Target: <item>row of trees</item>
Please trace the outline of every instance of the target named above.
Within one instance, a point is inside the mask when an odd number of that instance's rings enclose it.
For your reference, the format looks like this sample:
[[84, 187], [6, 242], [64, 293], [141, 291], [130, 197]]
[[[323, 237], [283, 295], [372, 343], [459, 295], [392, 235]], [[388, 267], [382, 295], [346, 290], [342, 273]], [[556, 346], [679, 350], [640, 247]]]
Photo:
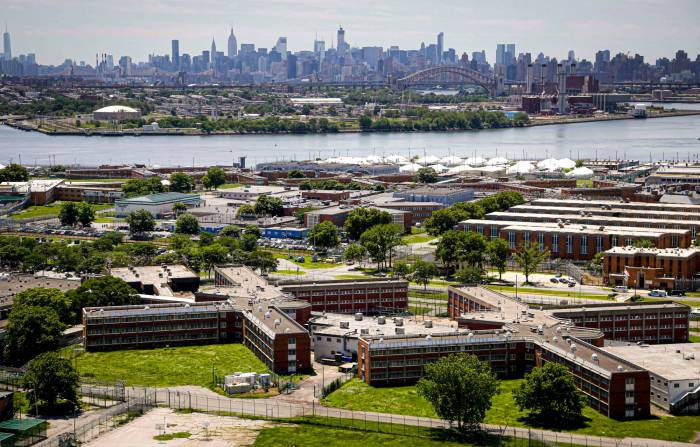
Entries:
[[[432, 404], [437, 414], [443, 419], [456, 424], [458, 430], [463, 432], [479, 428], [492, 404], [492, 398], [500, 392], [499, 381], [487, 362], [480, 361], [477, 356], [469, 354], [451, 354], [425, 366], [425, 373], [417, 385], [418, 393]], [[515, 401], [521, 411], [529, 412], [528, 418], [533, 422], [546, 427], [563, 428], [580, 422], [586, 399], [585, 395], [576, 387], [573, 377], [565, 367], [557, 363], [547, 362], [541, 367], [533, 369], [518, 388], [514, 392]]]
[[8, 364], [18, 366], [44, 352], [58, 349], [62, 333], [69, 325], [78, 324], [82, 319], [82, 308], [87, 307], [96, 307], [138, 304], [139, 298], [135, 290], [122, 280], [109, 276], [86, 280], [77, 288], [64, 293], [58, 289], [36, 288], [26, 290], [16, 295], [8, 319], [3, 346], [4, 361]]
[[497, 211], [505, 211], [511, 207], [517, 205], [524, 203], [524, 199], [521, 193], [504, 191], [487, 197], [474, 202], [463, 202], [457, 203], [448, 208], [434, 212], [431, 217], [426, 220], [425, 227], [429, 234], [438, 236], [452, 229], [461, 221], [471, 219], [481, 219], [485, 214]]
[[299, 185], [300, 190], [368, 190], [385, 191], [385, 186], [380, 184], [372, 186], [353, 181], [345, 183], [332, 179], [326, 179], [324, 180], [304, 180]]
[[[165, 186], [159, 177], [152, 177], [148, 179], [127, 179], [122, 186], [122, 190], [127, 198], [170, 191], [174, 192], [189, 193], [195, 189], [196, 183], [193, 177], [183, 172], [176, 172], [171, 175], [169, 187]], [[226, 183], [226, 172], [220, 167], [215, 166], [208, 169], [207, 173], [202, 177], [201, 182], [203, 187], [209, 189], [215, 189]]]
[[94, 207], [88, 203], [84, 202], [67, 202], [61, 205], [59, 213], [59, 220], [62, 226], [74, 226], [79, 223], [82, 227], [89, 227], [96, 217]]
[[383, 117], [375, 120], [367, 112], [360, 117], [359, 122], [361, 130], [366, 131], [437, 131], [460, 130], [471, 130], [516, 127], [526, 126], [530, 121], [526, 113], [519, 113], [512, 119], [508, 118], [502, 111], [464, 111], [460, 112], [446, 111], [430, 111], [426, 109], [417, 109], [415, 117], [395, 119]]
[[336, 133], [339, 129], [338, 124], [326, 118], [311, 118], [307, 121], [301, 121], [297, 119], [287, 119], [271, 116], [260, 119], [242, 119], [234, 118], [210, 119], [204, 115], [192, 118], [171, 116], [156, 120], [161, 128], [196, 128], [206, 133], [219, 132], [254, 133], [297, 133], [301, 134], [314, 133]]
[[282, 200], [277, 197], [271, 197], [267, 195], [260, 195], [254, 205], [245, 204], [240, 206], [237, 212], [237, 217], [242, 217], [275, 216], [282, 216], [284, 213], [284, 208]]

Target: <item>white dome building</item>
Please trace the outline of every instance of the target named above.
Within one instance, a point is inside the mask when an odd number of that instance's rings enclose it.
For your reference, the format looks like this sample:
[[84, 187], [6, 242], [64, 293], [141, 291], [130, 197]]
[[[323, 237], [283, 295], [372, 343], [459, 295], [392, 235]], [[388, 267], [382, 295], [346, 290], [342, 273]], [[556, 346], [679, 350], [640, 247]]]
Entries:
[[439, 163], [446, 166], [455, 166], [459, 165], [463, 163], [463, 159], [459, 157], [452, 155], [451, 156], [447, 156], [440, 159]]
[[531, 162], [527, 161], [520, 161], [515, 164], [511, 166], [506, 169], [506, 174], [526, 174], [531, 172], [535, 169]]
[[566, 178], [585, 179], [589, 179], [593, 177], [594, 171], [589, 168], [585, 167], [578, 167], [565, 174]]
[[421, 166], [421, 165], [413, 163], [409, 163], [409, 164], [404, 165], [399, 168], [399, 172], [404, 173], [415, 173], [424, 166]]
[[100, 121], [112, 121], [138, 118], [142, 115], [139, 110], [130, 107], [119, 105], [115, 105], [111, 106], [107, 106], [99, 109], [93, 112], [93, 119]]

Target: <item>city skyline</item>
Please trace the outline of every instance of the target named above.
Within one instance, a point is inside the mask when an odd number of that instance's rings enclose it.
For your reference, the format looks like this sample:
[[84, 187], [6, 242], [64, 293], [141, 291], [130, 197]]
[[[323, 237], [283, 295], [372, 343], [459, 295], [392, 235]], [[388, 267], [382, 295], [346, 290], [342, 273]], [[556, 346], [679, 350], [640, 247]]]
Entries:
[[[700, 31], [693, 22], [700, 12], [700, 2], [677, 0], [672, 8], [665, 2], [653, 0], [639, 1], [623, 0], [611, 6], [601, 1], [590, 1], [585, 10], [572, 15], [569, 6], [547, 1], [531, 2], [525, 7], [515, 2], [500, 2], [496, 5], [483, 5], [470, 2], [449, 2], [445, 14], [418, 2], [397, 6], [393, 0], [376, 4], [361, 0], [348, 9], [335, 0], [322, 1], [312, 0], [300, 5], [289, 0], [268, 1], [263, 14], [248, 0], [231, 3], [218, 0], [206, 0], [195, 5], [180, 1], [160, 1], [138, 4], [132, 0], [96, 6], [70, 0], [59, 1], [37, 8], [34, 0], [8, 0], [1, 19], [7, 23], [12, 39], [12, 54], [36, 53], [38, 61], [45, 64], [60, 64], [67, 58], [92, 64], [95, 54], [129, 55], [136, 61], [147, 60], [149, 54], [171, 54], [171, 40], [179, 40], [179, 52], [195, 54], [210, 47], [213, 36], [219, 48], [227, 49], [227, 39], [232, 26], [238, 43], [253, 43], [260, 47], [272, 48], [281, 36], [287, 37], [289, 51], [313, 50], [314, 38], [325, 41], [325, 48], [337, 47], [336, 32], [340, 25], [346, 30], [345, 40], [353, 47], [375, 45], [384, 47], [419, 48], [422, 42], [435, 43], [438, 33], [444, 33], [444, 49], [453, 48], [459, 53], [485, 50], [488, 62], [495, 62], [497, 43], [515, 42], [518, 52], [544, 53], [561, 59], [572, 49], [577, 57], [592, 60], [597, 50], [610, 49], [613, 54], [619, 52], [643, 55], [650, 64], [657, 58], [670, 56], [680, 48], [692, 55], [700, 53]], [[635, 8], [625, 11], [625, 23], [614, 17], [614, 10], [623, 11], [627, 6]]]

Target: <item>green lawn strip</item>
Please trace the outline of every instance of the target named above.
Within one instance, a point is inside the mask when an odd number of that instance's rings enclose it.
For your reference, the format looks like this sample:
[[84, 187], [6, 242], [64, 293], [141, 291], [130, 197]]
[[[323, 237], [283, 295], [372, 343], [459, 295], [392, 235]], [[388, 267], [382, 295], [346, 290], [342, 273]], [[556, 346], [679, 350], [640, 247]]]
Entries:
[[218, 189], [228, 189], [237, 188], [243, 186], [243, 184], [239, 183], [224, 183], [224, 184], [218, 187]]
[[166, 433], [154, 436], [153, 439], [159, 441], [167, 441], [175, 439], [186, 439], [191, 437], [191, 433], [189, 432], [175, 432], [173, 433]]
[[333, 277], [336, 279], [363, 279], [370, 278], [370, 277], [366, 275], [356, 274], [340, 274]]
[[[550, 289], [546, 289], [527, 287], [518, 287], [517, 290], [518, 293], [548, 296], [553, 296], [567, 298], [575, 298], [599, 300], [609, 301], [611, 300], [606, 294], [580, 293], [574, 291]], [[512, 286], [488, 285], [487, 288], [504, 293], [515, 294], [516, 288]]]
[[301, 270], [297, 272], [296, 270], [279, 270], [279, 269], [269, 273], [272, 273], [270, 274], [289, 275], [295, 275], [293, 276], [300, 275], [304, 275], [307, 273]]
[[423, 234], [411, 234], [413, 235], [402, 236], [402, 244], [415, 244], [428, 242], [436, 238], [434, 236]]
[[447, 292], [434, 293], [430, 292], [426, 292], [413, 290], [408, 290], [408, 297], [429, 299], [447, 301], [448, 297]]
[[[123, 379], [129, 385], [152, 386], [163, 387], [167, 386], [194, 385], [209, 387], [212, 383], [212, 367], [217, 375], [231, 374], [236, 371], [248, 372], [252, 371], [262, 373], [268, 371], [265, 365], [247, 348], [240, 344], [218, 344], [138, 350], [125, 350], [102, 352], [86, 352], [79, 355], [76, 361], [78, 370], [82, 377], [111, 382]], [[66, 351], [68, 356], [72, 356], [72, 352]]]
[[432, 309], [433, 308], [423, 306], [409, 305], [408, 310], [410, 312], [414, 314], [415, 315], [423, 315], [429, 313]]
[[678, 300], [673, 300], [675, 301], [688, 306], [693, 307], [700, 307], [700, 301], [679, 300]]
[[689, 335], [689, 342], [694, 343], [700, 343], [700, 335]]
[[670, 300], [692, 307], [700, 307], [700, 301], [696, 301], [684, 300], [674, 299], [674, 297], [664, 297], [660, 298], [652, 297], [647, 297], [643, 296], [635, 302], [651, 302], [666, 301]]
[[[419, 446], [435, 447], [442, 446], [450, 447], [484, 445], [499, 445], [497, 437], [483, 437], [472, 442], [467, 439], [461, 439], [454, 433], [443, 430], [417, 429], [410, 426], [383, 424], [362, 421], [338, 420], [319, 421], [320, 417], [315, 417], [316, 421], [311, 421], [296, 425], [265, 428], [261, 430], [253, 446], [257, 447], [280, 446], [329, 447], [360, 447], [375, 446], [396, 447]], [[512, 439], [502, 439], [500, 445], [505, 446], [512, 446], [516, 445]], [[333, 426], [312, 425], [338, 423], [349, 428], [337, 428]], [[368, 425], [366, 432], [364, 426]]]
[[[428, 287], [439, 288], [445, 288], [448, 286], [456, 286], [460, 285], [456, 282], [441, 280], [432, 280], [428, 282]], [[418, 286], [423, 287], [423, 284], [421, 284], [411, 281], [411, 285], [415, 285]]]
[[[63, 202], [54, 202], [53, 204], [40, 206], [31, 206], [18, 213], [12, 215], [11, 218], [16, 219], [20, 219], [50, 216], [58, 216]], [[93, 209], [96, 211], [112, 208], [113, 204], [93, 204]]]
[[[346, 409], [391, 413], [411, 416], [436, 417], [434, 410], [429, 402], [417, 394], [416, 386], [374, 388], [357, 379], [353, 379], [323, 400], [323, 404]], [[562, 431], [583, 434], [621, 438], [628, 437], [636, 437], [687, 442], [694, 438], [696, 431], [700, 431], [700, 416], [653, 417], [641, 420], [618, 421], [607, 417], [586, 406], [584, 413], [586, 420], [583, 427]], [[501, 393], [495, 396], [492, 402], [492, 408], [487, 412], [485, 423], [530, 428], [547, 428], [528, 425], [525, 412], [521, 412], [515, 403], [512, 392], [523, 380], [501, 380]]]
[[305, 262], [297, 262], [295, 258], [291, 259], [286, 255], [277, 253], [273, 256], [278, 259], [285, 259], [301, 267], [308, 269], [316, 269], [333, 268], [339, 266], [343, 264], [337, 263], [312, 262], [310, 259], [305, 259]]

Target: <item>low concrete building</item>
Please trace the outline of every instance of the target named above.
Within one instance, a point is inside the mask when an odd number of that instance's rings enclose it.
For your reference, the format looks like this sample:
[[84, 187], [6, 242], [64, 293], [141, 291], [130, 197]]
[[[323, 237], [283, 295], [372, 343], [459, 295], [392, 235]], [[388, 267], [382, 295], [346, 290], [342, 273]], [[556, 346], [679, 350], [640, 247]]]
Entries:
[[107, 106], [99, 109], [93, 112], [93, 119], [99, 121], [112, 121], [138, 118], [142, 115], [139, 110], [127, 106], [117, 105]]
[[160, 217], [173, 212], [173, 206], [177, 203], [182, 203], [189, 207], [198, 206], [201, 202], [200, 196], [195, 194], [187, 194], [175, 192], [169, 192], [116, 200], [115, 203], [116, 217], [127, 217], [131, 212], [139, 210], [145, 210], [151, 213], [155, 217]]

